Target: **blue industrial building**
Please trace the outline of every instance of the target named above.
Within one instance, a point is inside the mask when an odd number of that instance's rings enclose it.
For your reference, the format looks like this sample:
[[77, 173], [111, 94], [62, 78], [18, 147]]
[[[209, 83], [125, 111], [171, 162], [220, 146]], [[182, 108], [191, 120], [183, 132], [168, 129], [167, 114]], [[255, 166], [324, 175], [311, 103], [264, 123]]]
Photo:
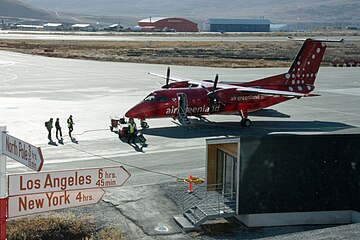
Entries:
[[210, 31], [211, 32], [269, 32], [270, 30], [270, 20], [266, 19], [209, 19]]

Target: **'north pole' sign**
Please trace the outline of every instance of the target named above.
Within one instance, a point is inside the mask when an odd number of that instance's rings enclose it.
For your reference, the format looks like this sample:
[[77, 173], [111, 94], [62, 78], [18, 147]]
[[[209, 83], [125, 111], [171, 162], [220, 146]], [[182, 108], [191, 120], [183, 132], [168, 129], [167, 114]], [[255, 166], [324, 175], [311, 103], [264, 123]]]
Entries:
[[2, 135], [2, 153], [7, 156], [15, 160], [36, 171], [41, 171], [43, 164], [44, 160], [42, 154], [41, 149], [26, 142], [7, 134], [3, 132]]

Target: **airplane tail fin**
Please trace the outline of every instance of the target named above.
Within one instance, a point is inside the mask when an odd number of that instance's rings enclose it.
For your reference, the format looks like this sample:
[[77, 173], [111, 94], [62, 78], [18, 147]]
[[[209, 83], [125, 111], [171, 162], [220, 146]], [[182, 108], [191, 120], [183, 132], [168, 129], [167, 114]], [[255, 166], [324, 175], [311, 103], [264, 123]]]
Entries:
[[293, 62], [290, 68], [285, 76], [286, 80], [285, 85], [305, 84], [309, 85], [313, 85], [326, 49], [326, 44], [322, 41], [311, 39], [306, 39], [299, 52]]
[[[342, 42], [343, 40], [314, 39], [308, 38], [304, 42], [301, 48], [293, 62], [290, 68], [286, 73], [274, 76], [251, 82], [251, 85], [266, 85], [271, 86], [277, 85], [284, 86], [301, 85], [305, 85], [312, 86], [314, 83], [322, 60], [325, 52], [326, 48], [325, 42]], [[301, 40], [299, 39], [293, 39], [296, 40]]]

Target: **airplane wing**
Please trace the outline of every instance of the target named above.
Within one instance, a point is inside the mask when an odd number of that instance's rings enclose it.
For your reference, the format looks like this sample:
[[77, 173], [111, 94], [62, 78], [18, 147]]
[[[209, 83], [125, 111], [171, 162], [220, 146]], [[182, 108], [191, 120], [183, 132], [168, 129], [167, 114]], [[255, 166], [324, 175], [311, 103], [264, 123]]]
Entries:
[[[176, 82], [188, 82], [190, 84], [194, 84], [199, 86], [197, 87], [201, 87], [205, 88], [213, 86], [213, 83], [209, 82], [202, 81], [190, 79], [188, 78], [183, 78], [179, 77], [169, 76], [169, 80]], [[147, 74], [154, 76], [166, 79], [167, 77], [166, 75], [162, 74], [154, 73], [150, 72]]]
[[[319, 42], [344, 42], [344, 39], [343, 38], [339, 39], [327, 39], [323, 38], [325, 39], [317, 38], [311, 38], [312, 41]], [[296, 38], [289, 36], [291, 37], [288, 37], [289, 40], [299, 41], [303, 41], [302, 42], [306, 40], [306, 38]]]
[[288, 97], [305, 97], [309, 95], [309, 94], [300, 93], [296, 92], [286, 91], [277, 90], [267, 89], [258, 88], [248, 87], [237, 87], [236, 90], [238, 92], [245, 92], [256, 93], [266, 95], [278, 95]]
[[[252, 87], [244, 87], [231, 85], [229, 84], [219, 83], [217, 86], [217, 90], [214, 92], [217, 92], [228, 89], [233, 89], [239, 92], [255, 93], [263, 95], [278, 95], [288, 97], [303, 97], [312, 96], [314, 95], [307, 94], [288, 91], [275, 90], [267, 89]], [[187, 81], [190, 83], [197, 84], [200, 86], [205, 88], [214, 86], [212, 82], [203, 81], [199, 81], [185, 78], [175, 77], [170, 76], [168, 79], [176, 82]], [[150, 73], [147, 74], [167, 79], [166, 75], [149, 72]]]
[[302, 97], [311, 96], [308, 94], [301, 93], [288, 91], [276, 90], [268, 89], [253, 87], [247, 87], [237, 86], [226, 84], [218, 84], [217, 86], [218, 90], [215, 91], [215, 92], [227, 89], [233, 89], [237, 91], [238, 92], [257, 93], [258, 94], [271, 96], [272, 95], [278, 95], [288, 97]]
[[[192, 81], [194, 80], [188, 79], [177, 77], [170, 76], [169, 79], [169, 80], [177, 82], [186, 81]], [[147, 74], [154, 76], [166, 79], [167, 77], [166, 75], [162, 74], [154, 73], [150, 72]]]

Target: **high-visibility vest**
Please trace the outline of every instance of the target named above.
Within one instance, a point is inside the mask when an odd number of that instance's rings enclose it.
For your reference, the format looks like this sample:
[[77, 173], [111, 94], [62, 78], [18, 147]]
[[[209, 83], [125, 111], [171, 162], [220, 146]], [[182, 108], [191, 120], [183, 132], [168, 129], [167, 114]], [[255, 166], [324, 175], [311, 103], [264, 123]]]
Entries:
[[72, 127], [71, 126], [73, 123], [72, 118], [68, 118], [67, 123], [68, 123], [68, 127]]
[[130, 124], [129, 127], [129, 133], [134, 133], [135, 131], [135, 125], [134, 124]]

